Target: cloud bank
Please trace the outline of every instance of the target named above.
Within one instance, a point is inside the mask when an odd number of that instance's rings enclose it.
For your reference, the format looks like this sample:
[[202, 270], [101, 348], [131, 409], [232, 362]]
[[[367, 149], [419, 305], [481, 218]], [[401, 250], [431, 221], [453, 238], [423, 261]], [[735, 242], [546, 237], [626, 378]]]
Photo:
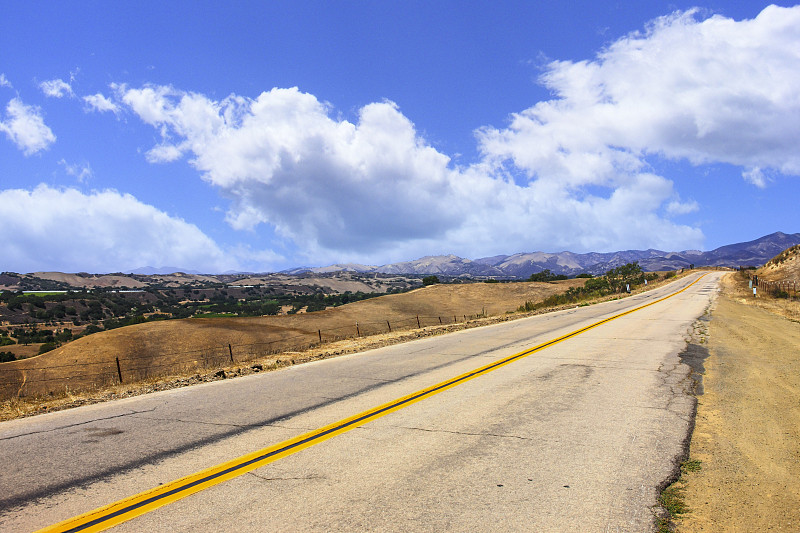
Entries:
[[64, 271], [107, 272], [124, 268], [134, 269], [142, 266], [191, 265], [196, 269], [211, 272], [219, 272], [234, 267], [224, 256], [218, 246], [195, 226], [165, 213], [128, 195], [109, 190], [86, 194], [74, 189], [58, 189], [41, 185], [31, 191], [13, 189], [0, 191], [0, 247], [3, 251], [4, 266], [22, 272], [44, 271], [52, 269], [54, 264]]
[[[157, 132], [161, 142], [146, 149], [145, 157], [153, 164], [169, 164], [184, 159], [229, 202], [225, 220], [245, 236], [268, 226], [294, 255], [293, 263], [363, 262], [384, 263], [429, 254], [452, 253], [471, 258], [520, 251], [568, 249], [576, 252], [655, 247], [667, 250], [702, 248], [703, 233], [682, 218], [703, 210], [698, 201], [680, 197], [672, 181], [657, 174], [655, 161], [672, 160], [696, 165], [725, 164], [740, 167], [742, 179], [756, 187], [766, 187], [778, 177], [800, 175], [800, 92], [800, 8], [767, 7], [753, 20], [737, 21], [717, 15], [704, 19], [698, 11], [677, 12], [653, 21], [643, 30], [620, 38], [588, 61], [551, 61], [538, 80], [553, 96], [510, 116], [506, 126], [484, 126], [475, 131], [478, 156], [471, 164], [458, 165], [428, 142], [397, 104], [389, 100], [363, 105], [352, 119], [342, 118], [331, 105], [297, 88], [274, 88], [253, 98], [234, 94], [220, 99], [170, 86], [111, 84], [111, 94], [82, 97], [86, 110], [134, 115]], [[44, 201], [93, 207], [92, 224], [78, 223], [83, 241], [111, 254], [117, 264], [196, 264], [198, 269], [224, 268], [220, 248], [194, 226], [116, 192], [85, 194], [39, 187], [34, 192], [4, 191], [21, 202]], [[41, 119], [41, 112], [16, 98], [10, 102], [1, 129], [27, 155], [47, 148], [56, 138]], [[80, 218], [79, 210], [62, 206], [43, 224], [57, 234], [70, 217]], [[44, 250], [49, 241], [33, 222], [19, 230]], [[256, 261], [280, 260], [274, 253], [240, 248], [238, 257]], [[59, 248], [59, 252], [85, 265], [86, 257]], [[123, 229], [132, 227], [142, 234], [134, 240]], [[87, 228], [109, 226], [94, 237]], [[113, 239], [127, 244], [116, 252]], [[104, 201], [117, 208], [102, 210]]]
[[534, 106], [513, 116], [508, 129], [485, 128], [480, 133], [481, 149], [492, 160], [509, 159], [536, 178], [582, 183], [608, 184], [645, 166], [646, 155], [687, 160], [693, 164], [724, 163], [744, 167], [743, 176], [754, 184], [764, 185], [760, 170], [771, 169], [787, 175], [800, 175], [800, 152], [796, 149], [800, 131], [800, 8], [768, 7], [754, 19], [737, 22], [717, 15], [698, 23], [695, 10], [653, 20], [644, 33], [634, 33], [613, 43], [593, 61], [551, 63], [540, 80], [557, 98]]
[[743, 178], [758, 186], [766, 186], [765, 171], [800, 175], [800, 155], [795, 144], [800, 135], [800, 8], [769, 7], [753, 20], [738, 21], [718, 16], [701, 20], [697, 11], [679, 12], [654, 20], [644, 31], [626, 35], [586, 62], [555, 61], [547, 65], [539, 80], [554, 96], [512, 116], [507, 128], [485, 127], [475, 131], [481, 160], [460, 168], [426, 141], [393, 101], [364, 105], [354, 122], [335, 118], [331, 106], [296, 88], [275, 88], [254, 98], [233, 95], [221, 100], [167, 86], [115, 87], [118, 102], [161, 133], [163, 142], [146, 152], [149, 161], [167, 163], [184, 157], [231, 202], [226, 220], [237, 229], [253, 229], [265, 223], [313, 257], [362, 260], [451, 251], [465, 256], [534, 249], [555, 242], [575, 251], [654, 246], [669, 249], [702, 246], [702, 231], [673, 219], [701, 208], [694, 200], [681, 200], [671, 181], [653, 172], [647, 158], [685, 160], [694, 165], [725, 163], [741, 167]]

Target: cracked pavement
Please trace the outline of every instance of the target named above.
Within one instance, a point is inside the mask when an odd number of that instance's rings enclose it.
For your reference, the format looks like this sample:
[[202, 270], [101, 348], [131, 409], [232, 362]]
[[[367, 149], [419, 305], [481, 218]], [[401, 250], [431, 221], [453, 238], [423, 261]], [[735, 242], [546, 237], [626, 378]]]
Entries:
[[[201, 531], [368, 530], [439, 531], [444, 530], [645, 531], [651, 528], [658, 487], [671, 475], [686, 438], [694, 411], [689, 368], [678, 359], [695, 322], [714, 296], [719, 274], [712, 273], [680, 295], [613, 321], [300, 452], [117, 526], [117, 530]], [[1, 423], [0, 530], [34, 530], [287, 439], [485, 365], [487, 357], [499, 359], [678, 290], [697, 278], [691, 275], [667, 287], [621, 300], [441, 336], [259, 374]]]

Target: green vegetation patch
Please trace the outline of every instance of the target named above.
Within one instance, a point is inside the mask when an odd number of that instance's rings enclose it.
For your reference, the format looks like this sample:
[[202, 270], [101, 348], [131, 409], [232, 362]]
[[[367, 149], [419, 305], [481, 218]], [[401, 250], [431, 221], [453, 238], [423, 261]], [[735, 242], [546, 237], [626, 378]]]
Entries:
[[[645, 274], [637, 262], [633, 262], [617, 267], [606, 272], [604, 276], [587, 278], [583, 287], [571, 287], [565, 293], [552, 295], [539, 302], [526, 301], [523, 305], [518, 308], [518, 312], [527, 312], [549, 307], [570, 304], [611, 294], [624, 292], [648, 281], [658, 280], [658, 275], [653, 273]], [[563, 278], [559, 276], [554, 276], [548, 269], [532, 275], [529, 281], [551, 281]]]
[[685, 502], [685, 474], [697, 472], [703, 468], [700, 460], [686, 460], [680, 464], [680, 473], [679, 477], [676, 481], [665, 488], [659, 496], [659, 503], [663, 510], [662, 516], [657, 517], [657, 533], [672, 533], [675, 529], [675, 524], [674, 520], [687, 513], [692, 512]]

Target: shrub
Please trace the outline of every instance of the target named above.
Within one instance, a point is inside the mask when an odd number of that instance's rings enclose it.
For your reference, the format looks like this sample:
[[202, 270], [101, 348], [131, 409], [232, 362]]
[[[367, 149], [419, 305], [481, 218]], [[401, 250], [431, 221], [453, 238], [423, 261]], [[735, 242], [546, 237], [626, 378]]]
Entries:
[[439, 278], [435, 275], [429, 275], [431, 276], [426, 276], [422, 278], [423, 286], [426, 286], [440, 283], [440, 282]]
[[611, 288], [615, 292], [622, 291], [627, 284], [632, 286], [643, 283], [644, 279], [642, 270], [638, 262], [632, 262], [615, 268], [608, 271], [606, 275]]
[[598, 278], [591, 278], [586, 281], [584, 285], [584, 290], [587, 292], [604, 292], [610, 290], [610, 286], [607, 278], [603, 277]]
[[536, 282], [547, 282], [559, 280], [565, 280], [569, 278], [564, 275], [557, 275], [548, 269], [545, 269], [540, 272], [532, 274], [529, 278], [529, 281]]
[[322, 301], [312, 301], [312, 302], [308, 304], [306, 311], [310, 313], [310, 312], [321, 311], [325, 309], [326, 308], [326, 304]]
[[41, 345], [38, 354], [40, 355], [53, 350], [58, 347], [58, 344], [54, 342], [48, 342]]
[[0, 352], [0, 362], [8, 362], [16, 360], [16, 358], [14, 354], [10, 352]]
[[85, 329], [83, 333], [83, 335], [88, 335], [102, 331], [104, 330], [98, 326], [94, 324], [89, 324]]

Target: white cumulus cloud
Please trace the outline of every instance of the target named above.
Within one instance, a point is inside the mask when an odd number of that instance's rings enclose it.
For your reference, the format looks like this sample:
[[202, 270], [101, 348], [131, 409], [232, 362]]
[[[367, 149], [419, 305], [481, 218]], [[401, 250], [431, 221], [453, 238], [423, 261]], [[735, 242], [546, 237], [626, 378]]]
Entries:
[[162, 132], [163, 142], [147, 153], [149, 161], [170, 162], [186, 154], [205, 179], [233, 201], [226, 217], [235, 229], [252, 229], [264, 222], [305, 251], [309, 260], [325, 258], [369, 261], [450, 250], [467, 256], [536, 247], [553, 241], [575, 249], [608, 249], [622, 243], [677, 245], [688, 241], [696, 245], [702, 236], [696, 229], [677, 225], [654, 214], [664, 202], [676, 196], [670, 181], [654, 176], [621, 179], [607, 198], [573, 197], [563, 183], [543, 182], [521, 186], [484, 164], [459, 169], [418, 134], [412, 122], [391, 101], [364, 105], [354, 123], [332, 118], [330, 107], [298, 89], [273, 89], [252, 100], [234, 95], [221, 101], [159, 85], [137, 89], [122, 87], [122, 100], [145, 121]]
[[217, 245], [196, 226], [171, 216], [129, 195], [110, 190], [98, 191], [87, 194], [73, 188], [59, 189], [41, 185], [32, 190], [14, 189], [0, 190], [0, 247], [3, 251], [3, 269], [24, 272], [47, 270], [109, 272], [148, 266], [177, 266], [190, 265], [194, 268], [214, 272], [223, 271], [234, 267]]
[[73, 90], [70, 84], [61, 79], [42, 81], [39, 86], [43, 93], [48, 97], [57, 98], [61, 98], [65, 96], [74, 96]]
[[653, 173], [647, 158], [683, 159], [694, 165], [724, 163], [745, 167], [744, 178], [762, 187], [765, 171], [800, 175], [800, 154], [795, 147], [800, 131], [800, 8], [769, 7], [753, 20], [736, 21], [718, 16], [701, 19], [696, 11], [680, 12], [653, 21], [644, 31], [620, 38], [591, 60], [550, 62], [540, 80], [554, 96], [512, 116], [507, 128], [485, 127], [476, 132], [482, 160], [461, 168], [427, 142], [394, 102], [386, 101], [364, 105], [353, 122], [336, 117], [329, 105], [296, 88], [272, 89], [253, 98], [231, 95], [221, 100], [167, 86], [114, 86], [116, 99], [161, 134], [161, 142], [146, 153], [149, 162], [172, 162], [184, 157], [231, 202], [226, 218], [235, 229], [254, 230], [266, 223], [317, 261], [401, 259], [416, 254], [452, 252], [471, 257], [559, 245], [577, 251], [646, 247], [673, 249], [701, 247], [702, 231], [670, 219], [700, 209], [696, 201], [682, 201], [671, 181]]
[[742, 175], [745, 180], [759, 188], [765, 188], [769, 180], [761, 168], [757, 167], [749, 168], [743, 171]]
[[120, 112], [119, 106], [112, 100], [100, 93], [92, 95], [84, 96], [83, 100], [86, 104], [88, 110], [99, 112], [112, 112], [116, 114]]
[[632, 173], [645, 166], [644, 157], [651, 155], [687, 160], [694, 164], [725, 163], [748, 167], [771, 168], [786, 174], [800, 175], [800, 153], [797, 149], [800, 125], [800, 7], [788, 8], [769, 6], [753, 20], [736, 21], [716, 15], [698, 22], [696, 11], [677, 13], [653, 21], [644, 33], [635, 33], [618, 40], [591, 61], [557, 61], [550, 64], [540, 81], [558, 97], [515, 114], [507, 129], [486, 128], [478, 135], [486, 157], [501, 161], [510, 158], [533, 178], [566, 181], [574, 185], [613, 183], [617, 175]]
[[666, 208], [668, 213], [675, 215], [679, 215], [686, 214], [694, 212], [699, 211], [700, 207], [698, 203], [695, 201], [682, 202], [678, 201], [672, 201], [667, 204]]
[[56, 141], [56, 137], [48, 126], [44, 122], [41, 111], [38, 107], [31, 106], [24, 104], [20, 98], [13, 98], [6, 107], [6, 120], [0, 120], [0, 130], [27, 156], [46, 149]]
[[4, 87], [13, 88], [13, 86], [10, 82], [6, 77], [4, 73], [0, 73], [0, 87]]

